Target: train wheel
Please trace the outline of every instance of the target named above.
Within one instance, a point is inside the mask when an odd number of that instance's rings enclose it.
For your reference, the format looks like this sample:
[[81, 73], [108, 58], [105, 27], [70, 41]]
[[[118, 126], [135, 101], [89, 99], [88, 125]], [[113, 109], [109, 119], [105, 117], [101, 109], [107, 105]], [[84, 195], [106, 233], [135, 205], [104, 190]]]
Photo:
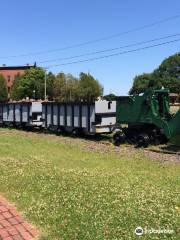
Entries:
[[120, 144], [125, 143], [125, 134], [121, 132], [116, 132], [113, 137], [113, 144], [116, 146], [120, 146]]
[[79, 129], [75, 128], [77, 129], [73, 129], [71, 133], [71, 134], [73, 137], [77, 137], [79, 134]]
[[63, 131], [62, 130], [61, 128], [57, 128], [57, 131], [56, 131], [58, 135], [61, 135]]
[[159, 138], [159, 143], [162, 144], [166, 144], [168, 141], [167, 137], [164, 135], [160, 135]]
[[144, 148], [148, 147], [148, 146], [150, 142], [149, 136], [147, 134], [143, 133], [141, 134], [139, 134], [137, 138], [137, 147], [144, 147]]

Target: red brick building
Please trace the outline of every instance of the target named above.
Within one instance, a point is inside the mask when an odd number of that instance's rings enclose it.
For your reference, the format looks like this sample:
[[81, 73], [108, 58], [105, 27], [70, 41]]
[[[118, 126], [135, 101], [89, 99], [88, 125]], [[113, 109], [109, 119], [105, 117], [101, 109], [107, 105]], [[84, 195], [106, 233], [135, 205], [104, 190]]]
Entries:
[[27, 70], [31, 68], [37, 66], [35, 65], [18, 66], [8, 66], [4, 65], [0, 67], [0, 74], [5, 78], [7, 86], [8, 92], [9, 95], [10, 93], [10, 92], [13, 86], [15, 78], [16, 78], [16, 76], [24, 74], [25, 70]]

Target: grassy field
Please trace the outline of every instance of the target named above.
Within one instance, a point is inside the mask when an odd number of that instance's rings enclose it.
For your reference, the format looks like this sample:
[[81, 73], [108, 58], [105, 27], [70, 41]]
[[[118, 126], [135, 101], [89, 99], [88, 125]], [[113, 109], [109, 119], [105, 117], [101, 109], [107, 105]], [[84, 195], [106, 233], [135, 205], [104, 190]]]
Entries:
[[[171, 143], [176, 145], [179, 146], [180, 146], [180, 136], [178, 136], [174, 137], [172, 140], [171, 138]], [[176, 113], [180, 108], [180, 106], [172, 106], [170, 107], [171, 113]]]
[[146, 158], [141, 150], [136, 150], [123, 146], [121, 152], [114, 150], [114, 146], [108, 147], [110, 150], [106, 151], [106, 144], [102, 148], [97, 148], [89, 141], [40, 134], [20, 132], [14, 130], [0, 129], [0, 192], [10, 200], [15, 203], [26, 219], [37, 226], [42, 233], [42, 239], [58, 240], [63, 239], [68, 240], [83, 239], [101, 240], [138, 239], [133, 230], [138, 226], [149, 229], [169, 229], [174, 231], [172, 235], [166, 234], [145, 234], [142, 239], [179, 239], [180, 233], [180, 165], [173, 163], [165, 163]]

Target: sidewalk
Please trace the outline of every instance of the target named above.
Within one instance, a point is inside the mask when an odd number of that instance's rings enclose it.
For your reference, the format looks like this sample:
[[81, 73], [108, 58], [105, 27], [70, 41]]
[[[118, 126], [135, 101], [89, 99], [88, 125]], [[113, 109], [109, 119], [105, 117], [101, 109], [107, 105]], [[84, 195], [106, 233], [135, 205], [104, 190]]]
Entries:
[[17, 211], [15, 206], [11, 204], [4, 198], [0, 196], [0, 240], [33, 240], [38, 238], [38, 231], [24, 220], [20, 214]]

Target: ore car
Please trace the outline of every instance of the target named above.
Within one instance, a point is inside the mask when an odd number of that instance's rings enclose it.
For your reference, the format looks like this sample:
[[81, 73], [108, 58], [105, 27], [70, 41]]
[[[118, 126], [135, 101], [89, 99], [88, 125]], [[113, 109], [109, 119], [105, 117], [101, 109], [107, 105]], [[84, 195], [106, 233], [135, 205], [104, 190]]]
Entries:
[[116, 101], [109, 101], [103, 100], [101, 101], [96, 101], [93, 103], [86, 103], [82, 102], [78, 103], [68, 103], [46, 102], [43, 103], [42, 113], [43, 125], [46, 128], [53, 129], [57, 131], [64, 131], [71, 132], [74, 134], [83, 133], [87, 134], [106, 133], [111, 133], [115, 127], [116, 121]]

